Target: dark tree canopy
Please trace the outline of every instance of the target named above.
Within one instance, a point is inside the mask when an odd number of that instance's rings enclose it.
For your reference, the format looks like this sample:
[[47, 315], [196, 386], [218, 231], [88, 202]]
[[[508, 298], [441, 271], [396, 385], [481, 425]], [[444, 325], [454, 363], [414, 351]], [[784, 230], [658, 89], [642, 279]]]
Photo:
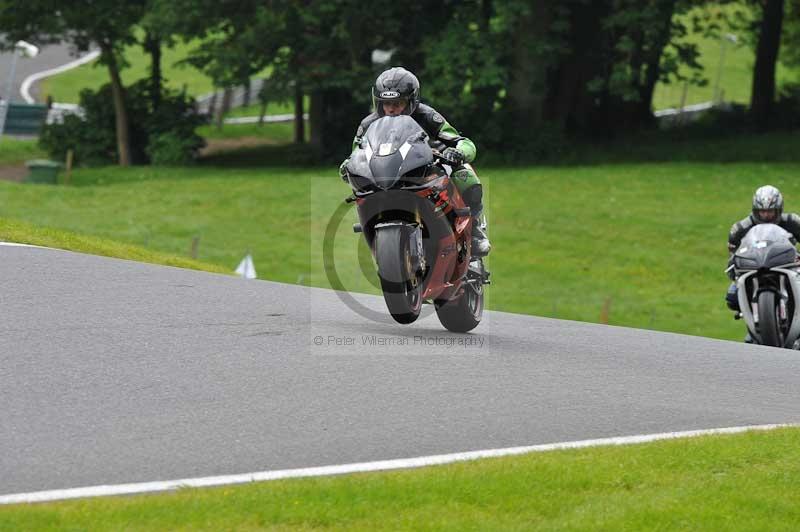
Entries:
[[[64, 39], [83, 49], [93, 43], [102, 49], [116, 99], [124, 103], [124, 89], [118, 79], [124, 64], [123, 47], [135, 42], [136, 31], [145, 36], [141, 43], [151, 58], [150, 88], [154, 108], [159, 105], [161, 78], [161, 47], [180, 39], [196, 43], [185, 62], [207, 74], [219, 88], [230, 87], [266, 73], [269, 77], [262, 101], [290, 100], [295, 102], [296, 142], [304, 142], [303, 106], [306, 95], [310, 102], [311, 149], [329, 158], [345, 156], [356, 125], [369, 110], [371, 83], [383, 67], [402, 65], [416, 72], [421, 82], [423, 98], [443, 112], [457, 128], [483, 145], [533, 155], [544, 153], [565, 137], [606, 137], [653, 127], [652, 98], [657, 82], [706, 83], [689, 30], [703, 29], [710, 35], [721, 33], [729, 6], [735, 5], [750, 16], [740, 20], [756, 53], [751, 111], [756, 123], [766, 125], [776, 96], [775, 71], [777, 61], [800, 66], [800, 0], [536, 0], [424, 0], [417, 2], [334, 0], [138, 0], [123, 2], [81, 0], [65, 4], [50, 0], [0, 1], [0, 31], [6, 31], [6, 45], [17, 38]], [[117, 115], [120, 161], [125, 161], [125, 113]], [[390, 51], [391, 58], [386, 64], [372, 64], [373, 50]]]

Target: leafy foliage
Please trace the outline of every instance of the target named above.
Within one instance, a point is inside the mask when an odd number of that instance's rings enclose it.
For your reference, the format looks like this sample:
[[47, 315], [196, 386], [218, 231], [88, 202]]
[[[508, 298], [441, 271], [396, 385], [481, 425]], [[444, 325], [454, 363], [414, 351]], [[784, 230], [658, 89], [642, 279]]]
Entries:
[[800, 67], [800, 0], [786, 0], [786, 11], [784, 23], [784, 29], [782, 37], [782, 44], [780, 56], [780, 61], [784, 64], [790, 67]]
[[[146, 164], [152, 162], [163, 164], [178, 164], [192, 161], [205, 142], [194, 131], [204, 120], [196, 111], [193, 100], [184, 94], [174, 91], [162, 90], [159, 108], [152, 107], [151, 87], [147, 79], [137, 82], [128, 88], [126, 103], [129, 115], [132, 161], [137, 164]], [[81, 105], [84, 116], [66, 115], [62, 124], [52, 124], [45, 127], [40, 138], [40, 144], [54, 158], [62, 160], [67, 150], [72, 149], [77, 162], [87, 165], [109, 164], [117, 160], [115, 122], [115, 114], [112, 102], [110, 85], [105, 85], [96, 91], [84, 90], [81, 94]]]
[[[708, 84], [692, 34], [720, 35], [739, 27], [743, 42], [758, 44], [764, 5], [775, 3], [752, 0], [575, 0], [571, 2], [514, 0], [424, 0], [408, 4], [387, 0], [374, 0], [367, 8], [357, 0], [139, 0], [118, 5], [110, 0], [87, 2], [61, 7], [56, 22], [36, 19], [53, 7], [49, 0], [32, 0], [18, 9], [0, 0], [0, 26], [16, 28], [6, 39], [25, 35], [66, 36], [80, 49], [95, 41], [101, 46], [112, 77], [125, 65], [121, 46], [137, 41], [133, 27], [142, 28], [147, 38], [141, 43], [153, 58], [150, 94], [157, 108], [160, 94], [160, 46], [173, 44], [176, 38], [195, 43], [185, 63], [206, 73], [219, 88], [239, 84], [266, 70], [271, 76], [261, 100], [291, 99], [295, 102], [310, 101], [311, 146], [307, 151], [330, 158], [344, 156], [358, 122], [369, 110], [371, 82], [383, 67], [405, 66], [419, 75], [424, 99], [445, 114], [454, 126], [483, 145], [517, 152], [525, 158], [553, 152], [565, 138], [612, 136], [655, 126], [651, 108], [655, 83]], [[781, 62], [800, 66], [800, 0], [787, 0]], [[167, 135], [151, 148], [131, 148], [134, 160], [149, 160], [155, 153], [180, 152], [180, 142]], [[759, 68], [761, 101], [770, 96], [773, 65], [769, 61]], [[390, 63], [373, 64], [373, 50], [391, 50]], [[141, 134], [131, 125], [131, 138]], [[775, 25], [764, 33], [775, 34]]]

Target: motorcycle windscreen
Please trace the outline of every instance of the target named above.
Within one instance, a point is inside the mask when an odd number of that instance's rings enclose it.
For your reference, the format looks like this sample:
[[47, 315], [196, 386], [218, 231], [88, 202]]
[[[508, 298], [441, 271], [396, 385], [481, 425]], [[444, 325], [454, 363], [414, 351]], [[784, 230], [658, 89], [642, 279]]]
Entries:
[[383, 117], [374, 122], [369, 128], [364, 138], [364, 150], [367, 158], [371, 174], [376, 184], [381, 188], [388, 189], [395, 185], [399, 178], [411, 171], [428, 164], [432, 161], [432, 153], [427, 143], [428, 139], [427, 134], [414, 119], [406, 115], [391, 117]]
[[366, 133], [365, 140], [368, 145], [373, 156], [388, 156], [393, 154], [399, 150], [408, 141], [414, 141], [416, 137], [424, 136], [424, 131], [421, 127], [414, 119], [407, 115], [401, 115], [392, 117], [388, 116], [382, 117], [371, 124]]
[[743, 239], [735, 254], [735, 259], [737, 267], [746, 269], [751, 268], [772, 267], [787, 264], [794, 261], [797, 256], [795, 247], [791, 240], [792, 235], [776, 224], [759, 224], [750, 229]]

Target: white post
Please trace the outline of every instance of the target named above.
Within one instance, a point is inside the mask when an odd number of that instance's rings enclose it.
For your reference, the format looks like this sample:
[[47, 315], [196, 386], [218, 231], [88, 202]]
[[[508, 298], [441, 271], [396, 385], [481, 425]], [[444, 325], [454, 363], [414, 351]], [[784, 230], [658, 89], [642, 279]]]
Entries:
[[730, 42], [736, 44], [738, 40], [737, 36], [733, 34], [726, 34], [722, 36], [721, 40], [720, 59], [712, 97], [714, 106], [715, 105], [722, 103], [722, 91], [720, 89], [721, 79], [724, 66], [727, 42]]
[[720, 56], [717, 74], [714, 87], [713, 92], [712, 98], [714, 105], [718, 104], [720, 101], [719, 93], [720, 89], [720, 85], [722, 74], [725, 59], [726, 45], [727, 41], [725, 38], [721, 38], [721, 45]]

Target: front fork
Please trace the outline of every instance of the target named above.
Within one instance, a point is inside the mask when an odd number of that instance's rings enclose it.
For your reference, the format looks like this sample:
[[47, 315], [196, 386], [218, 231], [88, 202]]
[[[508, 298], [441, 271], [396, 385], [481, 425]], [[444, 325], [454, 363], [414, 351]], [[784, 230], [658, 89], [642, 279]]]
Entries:
[[[779, 318], [781, 325], [785, 324], [788, 318], [787, 303], [789, 299], [789, 295], [786, 283], [787, 283], [787, 276], [779, 276], [779, 288], [778, 292], [779, 298]], [[752, 296], [749, 302], [752, 313], [754, 324], [759, 324], [759, 312], [757, 300], [760, 293], [760, 287], [758, 277], [752, 279]]]

